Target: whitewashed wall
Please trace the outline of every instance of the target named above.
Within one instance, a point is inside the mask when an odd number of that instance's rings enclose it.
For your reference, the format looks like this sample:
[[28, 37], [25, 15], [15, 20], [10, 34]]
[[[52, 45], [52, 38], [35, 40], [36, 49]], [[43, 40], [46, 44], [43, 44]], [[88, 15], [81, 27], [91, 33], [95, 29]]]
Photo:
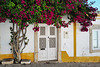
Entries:
[[[80, 29], [81, 28], [79, 24], [77, 24], [77, 56], [100, 56], [100, 52], [94, 53], [89, 53], [89, 31], [87, 32], [81, 32]], [[62, 51], [66, 51], [67, 52], [69, 56], [73, 56], [74, 54], [73, 39], [73, 24], [72, 24], [67, 28], [63, 28], [62, 26], [61, 31], [61, 49]], [[9, 27], [13, 25], [11, 23], [7, 23], [10, 21], [8, 20], [4, 23], [0, 23], [0, 54], [11, 54], [9, 43], [10, 41], [10, 31]], [[26, 35], [30, 41], [29, 42], [25, 49], [24, 48], [24, 53], [29, 53], [34, 52], [34, 31], [31, 29], [35, 26], [34, 25], [30, 25], [27, 30], [27, 34]], [[97, 19], [98, 20], [92, 23], [96, 24], [100, 24], [100, 19]], [[68, 20], [66, 16], [64, 16], [62, 20], [66, 20], [64, 21], [68, 22]], [[67, 35], [66, 33], [67, 31]]]
[[[77, 24], [77, 56], [100, 56], [100, 52], [94, 53], [90, 53], [89, 48], [89, 31], [87, 32], [81, 32], [80, 29], [81, 28], [79, 24]], [[94, 24], [100, 24], [100, 19], [97, 19], [97, 20], [92, 23]], [[99, 18], [99, 17], [98, 16], [98, 18]]]
[[[0, 53], [3, 54], [9, 54], [10, 52], [10, 48], [9, 44], [10, 40], [10, 29], [8, 28], [12, 25], [9, 23], [8, 24], [9, 20], [8, 20], [4, 23], [0, 23], [0, 47], [1, 45]], [[5, 23], [6, 23], [6, 24], [5, 25]]]
[[26, 47], [23, 52], [26, 53], [30, 53], [34, 52], [34, 33], [33, 29], [34, 25], [29, 25], [29, 27], [28, 27], [26, 35], [29, 40], [29, 42], [27, 46]]
[[[11, 50], [10, 49], [11, 47], [9, 45], [10, 39], [10, 34], [11, 36], [10, 31], [9, 27], [13, 25], [10, 23], [9, 24], [9, 20], [8, 20], [4, 23], [0, 23], [0, 54], [11, 54]], [[26, 35], [29, 40], [29, 42], [25, 49], [24, 49], [23, 53], [29, 53], [34, 52], [34, 31], [31, 29], [35, 26], [34, 25], [30, 25], [27, 30], [27, 31]]]
[[[66, 51], [67, 52], [69, 56], [73, 56], [74, 54], [74, 52], [73, 47], [74, 49], [73, 44], [73, 22], [71, 25], [70, 24], [68, 28], [66, 28], [62, 27], [61, 30], [61, 46], [62, 44], [61, 49], [62, 51]], [[66, 21], [66, 23], [69, 21], [65, 15], [62, 19], [64, 21]], [[66, 32], [67, 32], [67, 33], [66, 34]]]
[[[10, 23], [9, 24], [9, 20], [8, 20], [4, 23], [0, 23], [0, 54], [11, 54], [10, 48], [11, 48], [9, 45], [10, 39], [10, 34], [11, 36], [10, 31], [9, 27], [13, 25]], [[61, 49], [62, 51], [66, 51], [67, 52], [69, 56], [73, 56], [73, 24], [71, 24], [71, 26], [70, 24], [68, 28], [63, 28], [62, 26], [61, 31], [61, 46], [62, 44]], [[34, 25], [30, 25], [27, 30], [27, 34], [26, 35], [30, 41], [29, 42], [27, 46], [26, 47], [23, 52], [26, 53], [34, 52], [34, 31], [31, 29], [35, 26]], [[68, 20], [66, 16], [64, 16], [62, 20], [66, 20], [64, 21], [68, 22]], [[68, 34], [65, 34], [66, 31]]]

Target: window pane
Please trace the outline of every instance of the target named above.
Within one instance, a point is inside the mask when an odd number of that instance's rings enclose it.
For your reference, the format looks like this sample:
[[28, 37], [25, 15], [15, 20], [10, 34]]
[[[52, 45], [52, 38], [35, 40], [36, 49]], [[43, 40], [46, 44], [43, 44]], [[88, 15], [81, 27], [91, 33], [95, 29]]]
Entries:
[[100, 31], [98, 31], [98, 47], [100, 47]]
[[93, 48], [98, 48], [97, 40], [93, 40]]
[[97, 41], [97, 37], [98, 31], [93, 31], [93, 39], [96, 39]]
[[98, 48], [98, 31], [93, 31], [93, 48]]

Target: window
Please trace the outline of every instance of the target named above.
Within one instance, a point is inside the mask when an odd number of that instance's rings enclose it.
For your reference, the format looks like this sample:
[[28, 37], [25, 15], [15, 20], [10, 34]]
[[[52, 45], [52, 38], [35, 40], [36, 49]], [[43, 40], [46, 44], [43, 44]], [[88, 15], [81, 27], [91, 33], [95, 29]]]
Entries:
[[92, 33], [93, 33], [92, 36], [93, 37], [92, 40], [93, 44], [92, 42], [93, 45], [93, 48], [100, 48], [99, 45], [100, 47], [100, 30], [93, 30]]
[[90, 30], [90, 52], [100, 52], [100, 25], [93, 25], [91, 29]]

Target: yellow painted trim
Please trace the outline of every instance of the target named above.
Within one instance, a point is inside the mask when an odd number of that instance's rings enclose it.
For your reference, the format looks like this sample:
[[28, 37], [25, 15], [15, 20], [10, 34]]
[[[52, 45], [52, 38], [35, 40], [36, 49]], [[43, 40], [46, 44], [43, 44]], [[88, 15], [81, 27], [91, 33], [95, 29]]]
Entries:
[[98, 17], [100, 17], [100, 14], [98, 14]]
[[[61, 56], [62, 62], [100, 62], [100, 56], [91, 56], [77, 57], [71, 57], [68, 55], [66, 51], [61, 51]], [[23, 53], [22, 55], [21, 53], [21, 58], [24, 59], [30, 59], [33, 63], [34, 61], [34, 53]], [[13, 55], [11, 54], [1, 54], [0, 56], [0, 60], [8, 58], [13, 58]]]
[[62, 62], [73, 62], [73, 58], [75, 57], [69, 57], [69, 56], [66, 51], [61, 51], [61, 56]]
[[100, 19], [100, 18], [96, 18], [96, 19]]
[[99, 13], [98, 15], [96, 19], [98, 19], [100, 19], [100, 18], [99, 18], [98, 17], [100, 17], [100, 15]]
[[[22, 53], [21, 56], [22, 59], [30, 59], [33, 63], [34, 59], [34, 53]], [[13, 58], [13, 54], [0, 54], [0, 60], [2, 60], [8, 58]]]
[[33, 63], [34, 59], [34, 53], [22, 53], [21, 56], [22, 59], [30, 59]]
[[74, 34], [73, 32], [74, 38], [74, 57], [76, 57], [76, 23], [75, 21], [73, 25], [75, 26], [73, 26]]
[[8, 58], [13, 58], [13, 55], [11, 54], [0, 54], [0, 60]]
[[77, 57], [75, 58], [75, 62], [100, 62], [100, 56], [91, 56], [93, 57], [89, 56], [84, 56], [86, 57]]
[[61, 52], [62, 56], [61, 54], [62, 58], [62, 62], [100, 62], [100, 56], [90, 56], [78, 57], [70, 57], [67, 53], [66, 51], [63, 51]]

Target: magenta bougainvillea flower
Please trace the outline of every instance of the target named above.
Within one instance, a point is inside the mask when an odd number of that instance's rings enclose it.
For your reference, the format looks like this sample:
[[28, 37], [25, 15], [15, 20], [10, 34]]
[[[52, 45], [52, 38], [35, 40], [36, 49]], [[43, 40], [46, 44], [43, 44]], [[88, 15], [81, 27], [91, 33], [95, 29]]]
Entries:
[[39, 27], [35, 27], [33, 28], [34, 32], [39, 31]]
[[33, 14], [34, 16], [34, 11], [30, 11], [32, 16]]
[[0, 16], [0, 23], [3, 22], [7, 21], [6, 20], [6, 18], [1, 18]]
[[24, 4], [25, 2], [26, 1], [22, 0], [21, 3]]
[[[5, 22], [7, 18], [11, 20], [11, 22], [22, 26], [21, 27], [23, 30], [24, 28], [29, 26], [29, 24], [37, 23], [36, 24], [38, 25], [32, 29], [35, 31], [39, 31], [38, 23], [44, 23], [48, 25], [53, 25], [57, 27], [57, 28], [64, 27], [68, 27], [68, 25], [72, 24], [70, 23], [76, 22], [80, 24], [82, 26], [81, 31], [88, 31], [88, 27], [92, 25], [92, 21], [95, 21], [96, 20], [97, 12], [96, 14], [97, 8], [92, 7], [88, 2], [88, 0], [28, 0], [30, 1], [26, 0], [1, 0], [0, 3], [0, 23], [3, 22]], [[67, 16], [69, 20], [68, 22], [62, 21], [62, 16], [65, 16], [63, 15], [67, 15]]]

